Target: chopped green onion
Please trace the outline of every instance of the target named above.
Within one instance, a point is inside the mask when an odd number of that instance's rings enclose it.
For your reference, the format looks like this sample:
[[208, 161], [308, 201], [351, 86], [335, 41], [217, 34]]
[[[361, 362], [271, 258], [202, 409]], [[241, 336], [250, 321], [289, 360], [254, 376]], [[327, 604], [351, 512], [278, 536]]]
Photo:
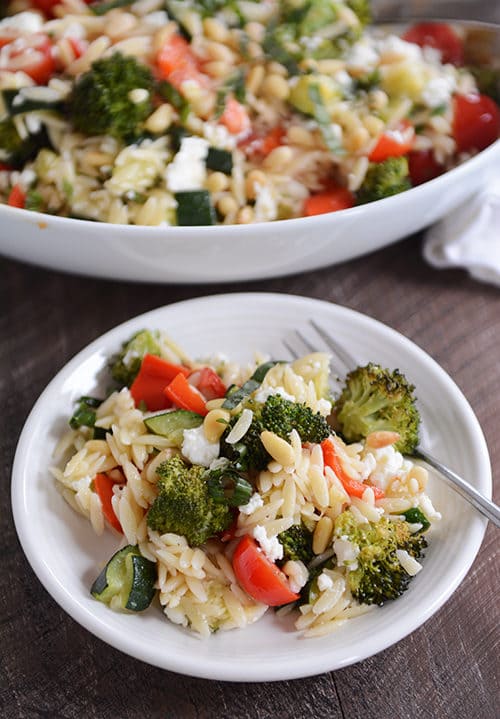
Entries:
[[77, 429], [84, 426], [93, 428], [96, 420], [96, 414], [95, 409], [100, 405], [102, 401], [96, 398], [87, 396], [82, 396], [78, 401], [78, 405], [69, 421], [70, 426], [74, 429]]
[[313, 84], [308, 87], [308, 94], [314, 105], [314, 118], [318, 124], [326, 145], [331, 152], [337, 154], [342, 154], [344, 151], [338, 137], [335, 133], [332, 126], [332, 121], [324, 104], [320, 91], [319, 86]]
[[208, 485], [209, 494], [216, 503], [226, 503], [230, 506], [237, 507], [247, 504], [253, 492], [253, 488], [251, 484], [235, 470], [228, 468], [224, 468], [219, 470], [213, 470], [209, 472]]
[[255, 371], [249, 380], [246, 381], [241, 387], [236, 389], [232, 385], [227, 391], [225, 400], [222, 407], [226, 409], [233, 409], [239, 405], [243, 400], [258, 388], [264, 379], [268, 371], [279, 362], [273, 361], [269, 361], [259, 366]]

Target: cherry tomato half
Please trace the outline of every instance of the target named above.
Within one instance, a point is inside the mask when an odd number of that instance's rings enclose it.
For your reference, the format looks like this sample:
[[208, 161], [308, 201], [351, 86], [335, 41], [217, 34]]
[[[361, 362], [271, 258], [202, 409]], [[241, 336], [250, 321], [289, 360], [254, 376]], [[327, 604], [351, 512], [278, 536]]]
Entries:
[[198, 370], [194, 370], [189, 377], [189, 382], [192, 384], [202, 393], [206, 400], [210, 400], [224, 397], [226, 393], [226, 387], [217, 373], [209, 367], [204, 367]]
[[50, 39], [45, 33], [36, 33], [29, 36], [19, 36], [3, 46], [2, 50], [3, 58], [3, 69], [12, 72], [17, 72], [22, 71], [31, 77], [35, 83], [42, 85], [46, 84], [55, 70], [55, 63], [52, 53], [52, 44]]
[[440, 51], [442, 62], [457, 65], [462, 65], [464, 60], [463, 44], [461, 39], [450, 26], [444, 23], [432, 22], [423, 22], [416, 24], [407, 30], [402, 37], [405, 41], [417, 44], [422, 47], [431, 47]]
[[233, 556], [233, 569], [240, 585], [252, 598], [269, 606], [279, 606], [296, 601], [300, 596], [291, 591], [285, 574], [263, 554], [252, 537], [245, 535], [240, 541]]
[[421, 150], [419, 151], [413, 151], [408, 154], [409, 173], [412, 185], [416, 186], [435, 178], [444, 172], [444, 167], [438, 163], [432, 150]]
[[479, 151], [484, 149], [495, 141], [500, 133], [500, 108], [490, 97], [480, 94], [471, 94], [467, 95], [455, 95], [454, 100], [453, 134], [459, 152]]
[[353, 207], [354, 203], [354, 195], [346, 188], [338, 186], [329, 188], [322, 192], [314, 194], [307, 198], [304, 204], [303, 214], [306, 216], [312, 216], [336, 211]]

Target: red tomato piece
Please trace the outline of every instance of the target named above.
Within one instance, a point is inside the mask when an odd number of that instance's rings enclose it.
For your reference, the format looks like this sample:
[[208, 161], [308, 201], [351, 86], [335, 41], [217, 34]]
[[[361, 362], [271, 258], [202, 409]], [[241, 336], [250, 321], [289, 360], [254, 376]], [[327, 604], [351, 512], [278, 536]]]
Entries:
[[240, 145], [246, 155], [250, 156], [255, 155], [266, 157], [274, 149], [282, 144], [286, 133], [282, 127], [276, 126], [263, 135], [252, 133], [243, 140]]
[[457, 65], [462, 65], [464, 61], [464, 52], [462, 40], [449, 24], [434, 22], [422, 22], [414, 25], [406, 31], [402, 37], [405, 41], [417, 44], [421, 47], [431, 47], [440, 51], [442, 62]]
[[121, 525], [114, 511], [112, 504], [113, 490], [113, 486], [118, 483], [108, 475], [103, 473], [99, 473], [94, 478], [93, 482], [94, 488], [100, 499], [103, 513], [109, 524], [115, 528], [118, 532], [123, 533]]
[[375, 499], [380, 499], [385, 496], [384, 492], [378, 487], [365, 484], [359, 480], [353, 478], [349, 475], [345, 471], [339, 458], [334, 444], [331, 439], [326, 439], [321, 444], [324, 462], [325, 466], [330, 467], [343, 486], [348, 495], [353, 497], [362, 498], [365, 490], [370, 486], [374, 493]]
[[143, 359], [140, 370], [130, 387], [130, 391], [136, 405], [143, 401], [151, 412], [163, 409], [170, 406], [165, 396], [164, 391], [165, 387], [179, 374], [189, 375], [190, 370], [183, 366], [174, 364], [154, 355], [146, 354]]
[[12, 72], [17, 72], [22, 71], [31, 77], [37, 85], [42, 85], [46, 84], [54, 72], [55, 68], [55, 63], [52, 53], [52, 44], [50, 38], [43, 33], [36, 33], [29, 36], [19, 36], [3, 47], [3, 69]]
[[[46, 14], [46, 15], [51, 16], [53, 15], [53, 8], [57, 5], [61, 3], [61, 0], [32, 0], [32, 4]], [[83, 0], [89, 5], [94, 0]]]
[[346, 188], [338, 186], [329, 188], [322, 192], [311, 195], [305, 202], [303, 212], [304, 216], [312, 216], [350, 208], [354, 205], [354, 195]]
[[393, 130], [388, 130], [383, 133], [375, 146], [369, 155], [370, 162], [382, 162], [391, 157], [397, 157], [405, 155], [410, 151], [413, 145], [415, 134], [413, 126], [407, 121], [402, 121], [399, 126]]
[[416, 186], [435, 178], [444, 172], [444, 167], [438, 163], [432, 150], [422, 150], [420, 151], [411, 151], [408, 156], [409, 173], [412, 185]]
[[20, 185], [16, 184], [12, 188], [8, 197], [7, 204], [10, 206], [18, 208], [24, 208], [26, 200], [26, 195]]
[[498, 139], [500, 132], [500, 109], [493, 99], [483, 94], [469, 94], [454, 96], [453, 134], [459, 152], [481, 151]]
[[240, 134], [250, 129], [250, 119], [246, 109], [236, 98], [228, 97], [225, 108], [219, 120], [219, 122], [225, 126], [231, 134]]
[[252, 537], [245, 535], [240, 541], [234, 553], [232, 563], [233, 569], [240, 585], [252, 598], [269, 606], [279, 606], [296, 601], [300, 596], [291, 591], [286, 575], [272, 562], [261, 551]]
[[173, 34], [166, 41], [157, 54], [156, 59], [156, 64], [162, 78], [168, 80], [177, 90], [181, 90], [183, 83], [187, 81], [193, 81], [198, 83], [202, 87], [208, 87], [210, 83], [208, 76], [200, 72], [198, 60], [192, 50], [188, 41], [184, 39], [181, 35]]
[[191, 373], [189, 381], [192, 384], [202, 393], [206, 400], [210, 400], [224, 397], [226, 393], [226, 387], [217, 373], [211, 367], [204, 367]]

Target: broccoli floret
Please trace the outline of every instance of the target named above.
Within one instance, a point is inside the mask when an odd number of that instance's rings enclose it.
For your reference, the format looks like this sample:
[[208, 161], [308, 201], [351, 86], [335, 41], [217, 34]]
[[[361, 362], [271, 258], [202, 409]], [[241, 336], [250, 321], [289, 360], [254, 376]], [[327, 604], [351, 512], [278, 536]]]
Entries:
[[231, 524], [233, 516], [227, 504], [217, 502], [211, 497], [205, 468], [195, 465], [187, 466], [179, 456], [175, 456], [160, 464], [157, 469], [158, 479], [157, 485], [159, 493], [147, 515], [147, 526], [161, 534], [169, 532], [184, 536], [190, 545], [194, 547], [202, 544], [209, 538], [226, 529]]
[[407, 588], [412, 577], [404, 570], [397, 557], [396, 550], [405, 550], [415, 559], [419, 559], [428, 543], [422, 534], [412, 535], [407, 522], [403, 520], [392, 521], [383, 516], [377, 523], [369, 522], [358, 524], [352, 513], [347, 509], [335, 520], [334, 531], [335, 537], [350, 541], [358, 547], [359, 552], [356, 558], [356, 565], [347, 572], [347, 580], [351, 593], [359, 603], [381, 605], [400, 596]]
[[142, 330], [133, 335], [127, 342], [123, 343], [121, 351], [112, 358], [110, 366], [112, 377], [116, 381], [122, 386], [130, 386], [138, 373], [145, 354], [161, 356], [161, 348], [158, 339], [160, 334], [156, 331]]
[[382, 162], [370, 164], [363, 182], [358, 190], [356, 194], [358, 204], [363, 204], [386, 198], [407, 190], [411, 188], [408, 164], [406, 157], [391, 157]]
[[307, 565], [312, 559], [314, 555], [312, 548], [312, 532], [302, 524], [292, 525], [293, 526], [278, 535], [278, 539], [283, 547], [283, 557], [278, 564], [283, 564], [290, 560], [297, 561], [301, 561]]
[[361, 440], [374, 431], [384, 430], [398, 432], [401, 438], [394, 445], [395, 449], [405, 454], [412, 454], [418, 443], [418, 435], [420, 418], [414, 394], [414, 387], [399, 370], [390, 371], [372, 363], [362, 367], [357, 367], [347, 375], [344, 387], [334, 406], [337, 421], [342, 435], [349, 443]]
[[271, 431], [288, 441], [292, 429], [296, 429], [303, 442], [319, 443], [325, 439], [331, 434], [331, 430], [326, 420], [319, 412], [315, 412], [307, 405], [293, 402], [279, 395], [271, 395], [266, 399], [261, 412], [261, 421], [265, 430]]
[[288, 441], [292, 430], [296, 429], [303, 442], [311, 442], [318, 443], [330, 436], [331, 430], [325, 418], [304, 404], [296, 403], [286, 399], [279, 395], [270, 395], [263, 405], [250, 400], [245, 403], [245, 407], [253, 409], [252, 423], [240, 442], [232, 445], [227, 443], [225, 439], [241, 415], [239, 414], [232, 418], [221, 439], [221, 454], [236, 463], [238, 468], [244, 470], [254, 469], [259, 470], [265, 469], [271, 458], [265, 449], [260, 438], [261, 433], [265, 430], [271, 431]]
[[362, 26], [364, 27], [372, 22], [372, 16], [371, 5], [370, 0], [347, 0], [346, 3], [349, 8], [355, 13]]
[[[68, 111], [75, 129], [87, 135], [110, 135], [125, 141], [132, 141], [140, 136], [142, 123], [151, 113], [153, 109], [152, 97], [154, 86], [153, 75], [149, 69], [134, 58], [115, 51], [111, 56], [94, 62], [90, 70], [82, 75], [75, 84], [68, 105]], [[137, 90], [146, 90], [146, 97], [137, 99], [131, 93]]]

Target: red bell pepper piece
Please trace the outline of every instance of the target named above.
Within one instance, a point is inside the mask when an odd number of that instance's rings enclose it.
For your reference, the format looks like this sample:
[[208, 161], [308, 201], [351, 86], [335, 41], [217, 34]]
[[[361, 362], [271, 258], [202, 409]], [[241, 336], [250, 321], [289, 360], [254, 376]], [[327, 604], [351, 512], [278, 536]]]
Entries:
[[342, 484], [348, 495], [354, 497], [361, 498], [365, 490], [369, 487], [373, 490], [375, 499], [380, 499], [385, 496], [384, 492], [380, 488], [366, 484], [349, 476], [344, 470], [333, 443], [330, 439], [326, 439], [321, 444], [323, 455], [324, 464], [332, 469], [336, 476]]
[[190, 374], [190, 370], [184, 366], [171, 363], [155, 355], [147, 354], [143, 358], [140, 370], [130, 388], [130, 391], [137, 407], [140, 402], [144, 402], [149, 411], [156, 411], [170, 406], [164, 393], [165, 387], [179, 374], [186, 376]]
[[93, 482], [94, 488], [101, 502], [103, 514], [111, 526], [115, 528], [118, 532], [123, 533], [123, 530], [119, 521], [114, 511], [112, 504], [113, 490], [113, 486], [118, 483], [106, 474], [102, 473], [98, 473], [94, 478]]
[[179, 373], [174, 378], [164, 389], [165, 396], [175, 405], [180, 408], [188, 410], [204, 416], [208, 413], [206, 406], [206, 401], [199, 391], [192, 385], [188, 382], [184, 374]]
[[25, 207], [26, 198], [26, 194], [20, 186], [21, 185], [16, 184], [12, 188], [8, 197], [7, 204], [12, 207], [21, 208]]

